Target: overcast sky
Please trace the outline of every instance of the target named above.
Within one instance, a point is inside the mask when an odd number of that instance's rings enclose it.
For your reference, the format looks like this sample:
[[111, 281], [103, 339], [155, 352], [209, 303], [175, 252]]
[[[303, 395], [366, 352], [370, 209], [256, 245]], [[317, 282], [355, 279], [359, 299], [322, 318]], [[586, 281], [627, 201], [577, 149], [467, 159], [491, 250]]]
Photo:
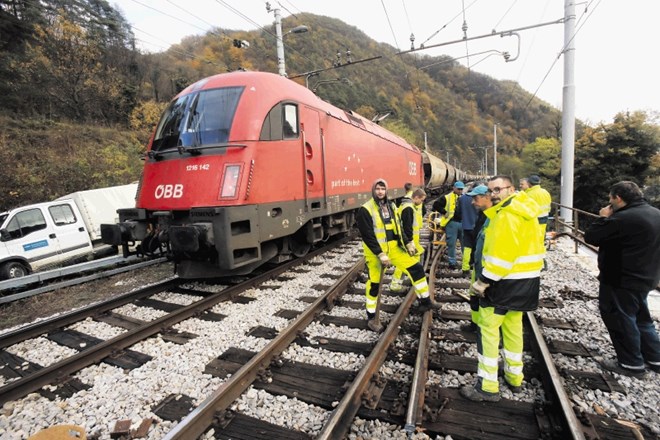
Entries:
[[[658, 47], [660, 40], [660, 0], [593, 0], [576, 4], [577, 34], [575, 38], [575, 54], [576, 116], [589, 123], [611, 122], [616, 113], [629, 110], [660, 111], [660, 99]], [[377, 41], [387, 43], [402, 50], [410, 48], [410, 34], [414, 33], [416, 47], [425, 42], [426, 46], [462, 39], [464, 17], [469, 37], [504, 31], [558, 20], [564, 16], [564, 0], [282, 0], [270, 2], [272, 9], [279, 8], [284, 18], [296, 14], [298, 24], [305, 24], [305, 12], [337, 18], [360, 29]], [[559, 56], [564, 44], [564, 24], [553, 24], [520, 32], [520, 51], [515, 37], [491, 37], [432, 49], [424, 50], [424, 54], [462, 57], [457, 61], [475, 70], [493, 77], [518, 81], [523, 88], [561, 110], [564, 58]], [[272, 30], [273, 14], [266, 11], [266, 2], [260, 0], [108, 0], [122, 11], [131, 25], [142, 50], [155, 52], [162, 51], [186, 35], [201, 34], [213, 26], [229, 29], [253, 30], [261, 26]], [[507, 51], [518, 60], [506, 63], [499, 53]], [[305, 39], [305, 33], [286, 37]], [[273, 58], [276, 50], [273, 44]]]

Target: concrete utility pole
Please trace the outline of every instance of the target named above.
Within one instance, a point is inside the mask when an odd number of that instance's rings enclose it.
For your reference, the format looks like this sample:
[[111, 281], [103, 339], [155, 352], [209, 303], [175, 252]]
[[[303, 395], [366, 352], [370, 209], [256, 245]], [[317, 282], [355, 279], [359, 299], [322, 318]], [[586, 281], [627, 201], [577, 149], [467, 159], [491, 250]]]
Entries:
[[281, 19], [280, 9], [278, 8], [273, 9], [275, 20], [276, 36], [278, 67], [278, 71], [279, 75], [283, 76], [287, 76], [285, 69], [284, 49]]
[[572, 224], [572, 211], [568, 207], [573, 208], [574, 174], [574, 153], [575, 131], [575, 89], [574, 78], [575, 44], [575, 5], [574, 0], [564, 0], [564, 75], [562, 117], [562, 145], [561, 168], [561, 186], [560, 203], [567, 208], [561, 208], [561, 216], [564, 222]]
[[309, 30], [307, 26], [303, 25], [297, 26], [294, 28], [283, 34], [282, 29], [282, 22], [281, 13], [279, 8], [271, 8], [270, 2], [266, 2], [266, 11], [274, 13], [276, 33], [276, 40], [278, 64], [278, 71], [279, 75], [287, 77], [285, 66], [284, 46], [283, 41], [283, 37], [291, 33], [303, 33]]

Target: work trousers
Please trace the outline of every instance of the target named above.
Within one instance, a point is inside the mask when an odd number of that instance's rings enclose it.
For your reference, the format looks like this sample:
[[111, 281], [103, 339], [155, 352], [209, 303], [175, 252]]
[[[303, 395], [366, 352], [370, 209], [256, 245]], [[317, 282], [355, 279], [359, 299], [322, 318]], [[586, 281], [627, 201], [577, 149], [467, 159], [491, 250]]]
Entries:
[[478, 314], [477, 344], [478, 352], [478, 377], [477, 388], [488, 393], [499, 393], [498, 365], [500, 334], [501, 328], [503, 347], [502, 352], [504, 359], [504, 373], [505, 379], [511, 386], [521, 386], [523, 379], [523, 362], [522, 358], [523, 346], [523, 337], [522, 322], [523, 312], [485, 307], [480, 307]]
[[[387, 254], [392, 265], [406, 273], [410, 277], [418, 299], [426, 298], [430, 297], [429, 288], [423, 268], [421, 264], [398, 245], [397, 241], [394, 240], [387, 243]], [[366, 301], [365, 305], [368, 316], [370, 320], [375, 314], [377, 306], [379, 288], [383, 271], [383, 267], [378, 256], [369, 251], [365, 251], [365, 258], [369, 276], [365, 289]]]
[[647, 300], [648, 291], [633, 290], [622, 287], [616, 287], [601, 283], [599, 290], [599, 306], [601, 317], [608, 331], [619, 362], [621, 366], [632, 369], [644, 369], [644, 362], [660, 366], [660, 341], [649, 311]]
[[476, 241], [474, 230], [467, 230], [463, 229], [462, 232], [462, 237], [461, 242], [463, 249], [462, 270], [466, 271], [470, 270], [470, 257]]
[[[394, 272], [392, 276], [391, 285], [394, 289], [400, 289], [402, 286], [402, 280], [404, 272], [402, 268], [396, 267]], [[417, 261], [417, 262], [421, 262], [421, 258], [422, 254], [417, 254], [411, 257]]]
[[450, 220], [445, 228], [447, 245], [449, 263], [452, 265], [456, 265], [456, 242], [458, 239], [461, 243], [463, 247], [462, 223], [456, 221]]

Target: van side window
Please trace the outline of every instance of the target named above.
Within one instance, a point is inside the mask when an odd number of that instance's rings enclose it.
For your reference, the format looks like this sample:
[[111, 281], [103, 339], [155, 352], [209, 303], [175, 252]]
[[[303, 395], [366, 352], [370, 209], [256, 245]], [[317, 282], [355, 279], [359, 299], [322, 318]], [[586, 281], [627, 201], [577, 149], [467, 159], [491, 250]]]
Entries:
[[47, 227], [45, 219], [40, 209], [36, 208], [18, 213], [9, 223], [6, 230], [12, 239], [20, 238], [28, 235], [33, 232], [44, 229]]
[[66, 204], [49, 207], [49, 212], [56, 226], [61, 226], [76, 223], [76, 218], [70, 205]]

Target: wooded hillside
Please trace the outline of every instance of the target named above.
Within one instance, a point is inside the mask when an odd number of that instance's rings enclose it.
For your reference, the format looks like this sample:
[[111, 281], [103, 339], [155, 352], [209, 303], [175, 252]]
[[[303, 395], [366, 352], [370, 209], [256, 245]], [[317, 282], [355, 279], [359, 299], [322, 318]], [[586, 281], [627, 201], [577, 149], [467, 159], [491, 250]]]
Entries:
[[[239, 69], [277, 72], [274, 31], [239, 31], [216, 29], [202, 36], [189, 36], [163, 53], [145, 54], [136, 50], [133, 33], [125, 18], [104, 0], [0, 0], [0, 93], [3, 98], [0, 152], [9, 164], [9, 177], [0, 181], [0, 210], [22, 204], [46, 200], [77, 190], [137, 181], [142, 164], [139, 158], [166, 102], [189, 84], [207, 76]], [[499, 171], [520, 178], [531, 172], [540, 173], [553, 191], [559, 186], [558, 156], [553, 156], [552, 165], [539, 162], [539, 150], [555, 152], [561, 132], [561, 112], [509, 81], [500, 81], [469, 70], [449, 58], [416, 55], [397, 56], [394, 47], [376, 42], [355, 27], [333, 18], [305, 14], [305, 23], [312, 31], [286, 40], [286, 60], [289, 77], [314, 90], [322, 98], [339, 107], [354, 110], [368, 118], [387, 112], [393, 113], [382, 124], [423, 148], [426, 132], [430, 151], [466, 171], [481, 172], [483, 147], [493, 144], [493, 124], [498, 126]], [[647, 178], [658, 175], [658, 126], [644, 114], [622, 114], [612, 127], [585, 127], [578, 123], [577, 146], [607, 162], [609, 151], [615, 151], [618, 162], [628, 157], [642, 164], [629, 167], [630, 175], [577, 156], [589, 174], [600, 167], [610, 173], [601, 181], [604, 186], [623, 176], [647, 184], [659, 183]], [[250, 41], [249, 48], [234, 47], [234, 39]], [[292, 16], [284, 20], [286, 29], [299, 25]], [[316, 75], [303, 74], [323, 69], [329, 69]]]

